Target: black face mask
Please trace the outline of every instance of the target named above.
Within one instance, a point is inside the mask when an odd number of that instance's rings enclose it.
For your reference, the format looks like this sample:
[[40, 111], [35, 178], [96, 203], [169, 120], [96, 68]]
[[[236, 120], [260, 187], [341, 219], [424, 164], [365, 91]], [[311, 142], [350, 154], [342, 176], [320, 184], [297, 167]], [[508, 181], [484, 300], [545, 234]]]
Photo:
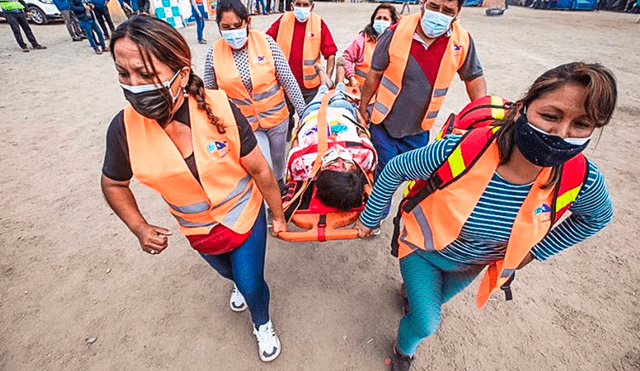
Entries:
[[[178, 97], [180, 93], [174, 97], [171, 91], [171, 86], [181, 71], [179, 71], [167, 82], [165, 82], [161, 85], [153, 84], [138, 86], [132, 86], [121, 84], [126, 99], [130, 102], [132, 106], [138, 113], [147, 118], [155, 120], [163, 128], [170, 123], [173, 118], [173, 111]], [[166, 87], [169, 91], [170, 98], [162, 91]]]
[[544, 167], [559, 166], [583, 151], [588, 146], [589, 140], [580, 145], [569, 143], [563, 138], [534, 129], [528, 121], [526, 115], [526, 111], [524, 108], [515, 124], [514, 131], [514, 140], [516, 145], [524, 157], [533, 164]]

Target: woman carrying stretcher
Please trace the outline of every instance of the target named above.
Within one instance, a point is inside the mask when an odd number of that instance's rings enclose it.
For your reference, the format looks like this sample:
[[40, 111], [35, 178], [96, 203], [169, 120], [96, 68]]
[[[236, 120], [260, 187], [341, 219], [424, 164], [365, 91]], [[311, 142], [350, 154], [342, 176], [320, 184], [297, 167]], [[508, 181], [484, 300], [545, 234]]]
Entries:
[[321, 65], [315, 65], [322, 83], [316, 96], [305, 108], [287, 160], [289, 176], [289, 181], [298, 182], [312, 180], [315, 160], [318, 156], [318, 120], [323, 97], [328, 97], [328, 104], [326, 108], [327, 148], [322, 157], [321, 165], [315, 176], [316, 196], [324, 205], [344, 212], [362, 206], [364, 187], [368, 183], [366, 174], [374, 172], [376, 162], [376, 154], [366, 129], [359, 123], [357, 109], [345, 94], [344, 78], [345, 74], [344, 65], [339, 63], [337, 70], [335, 91], [330, 91], [327, 86], [328, 78]]
[[[385, 167], [356, 226], [363, 237], [377, 226], [397, 187], [405, 180], [428, 179], [419, 192], [413, 189], [401, 204], [392, 241], [393, 251], [399, 259], [405, 290], [405, 313], [400, 323], [392, 364], [392, 370], [409, 370], [418, 346], [422, 340], [435, 332], [440, 322], [441, 305], [468, 286], [484, 268], [488, 267], [478, 289], [477, 306], [482, 308], [493, 292], [509, 282], [515, 272], [534, 260], [543, 261], [593, 235], [609, 223], [613, 212], [611, 201], [601, 171], [581, 153], [586, 148], [595, 129], [608, 124], [614, 111], [617, 95], [615, 78], [608, 69], [598, 64], [569, 63], [547, 71], [536, 80], [524, 97], [508, 109], [503, 119], [496, 122], [497, 126], [474, 129], [461, 136], [451, 135], [421, 148], [396, 157]], [[568, 209], [571, 215], [550, 229]]]

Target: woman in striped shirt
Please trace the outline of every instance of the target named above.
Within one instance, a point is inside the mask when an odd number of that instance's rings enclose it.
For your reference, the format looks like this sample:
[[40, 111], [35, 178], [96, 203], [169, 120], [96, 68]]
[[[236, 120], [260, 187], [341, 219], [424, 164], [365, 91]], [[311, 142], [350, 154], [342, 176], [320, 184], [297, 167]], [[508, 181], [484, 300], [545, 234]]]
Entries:
[[[598, 64], [570, 63], [547, 71], [536, 80], [524, 97], [513, 105], [498, 124], [501, 128], [495, 132], [497, 153], [494, 167], [484, 167], [488, 184], [480, 190], [466, 218], [450, 243], [437, 247], [438, 230], [430, 230], [433, 219], [454, 220], [462, 199], [437, 191], [429, 196], [445, 200], [437, 210], [419, 209], [427, 215], [426, 227], [418, 223], [424, 243], [408, 253], [400, 259], [400, 267], [404, 282], [405, 314], [400, 323], [397, 341], [392, 359], [392, 370], [409, 370], [419, 343], [435, 332], [439, 324], [441, 305], [465, 288], [485, 267], [503, 259], [500, 280], [507, 271], [507, 247], [538, 232], [535, 227], [555, 216], [548, 204], [542, 204], [533, 214], [530, 227], [525, 223], [528, 232], [510, 240], [512, 229], [522, 228], [521, 208], [530, 194], [538, 194], [559, 184], [563, 166], [585, 149], [595, 129], [607, 125], [613, 113], [617, 97], [615, 77], [608, 69]], [[603, 175], [592, 161], [586, 160], [586, 172], [582, 186], [570, 207], [571, 215], [531, 245], [527, 246], [513, 269], [520, 269], [533, 260], [543, 261], [555, 254], [593, 235], [611, 221], [613, 209]], [[459, 146], [462, 136], [450, 135], [443, 139], [394, 158], [385, 168], [378, 180], [356, 227], [363, 238], [377, 227], [396, 190], [404, 180], [429, 179]], [[474, 186], [469, 171], [453, 182], [462, 195]], [[399, 241], [403, 241], [417, 224], [406, 223], [405, 217]], [[536, 214], [551, 215], [534, 227]], [[540, 174], [550, 174], [542, 183]]]

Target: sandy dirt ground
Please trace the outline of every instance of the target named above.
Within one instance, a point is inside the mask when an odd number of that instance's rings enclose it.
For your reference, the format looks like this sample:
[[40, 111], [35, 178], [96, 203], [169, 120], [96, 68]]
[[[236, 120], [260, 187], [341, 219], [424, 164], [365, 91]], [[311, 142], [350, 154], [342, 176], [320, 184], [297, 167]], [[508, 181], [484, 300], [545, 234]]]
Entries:
[[[380, 236], [366, 241], [295, 244], [269, 239], [266, 273], [272, 295], [271, 314], [283, 345], [282, 355], [270, 365], [259, 362], [248, 313], [234, 314], [228, 308], [230, 284], [219, 277], [176, 232], [170, 239], [170, 248], [157, 257], [142, 252], [136, 239], [105, 204], [99, 186], [107, 125], [125, 103], [110, 55], [95, 56], [87, 43], [72, 43], [62, 23], [32, 27], [38, 39], [48, 50], [21, 53], [6, 22], [0, 23], [0, 206], [0, 369], [5, 371], [56, 370], [386, 370], [382, 360], [389, 355], [400, 316], [398, 293], [401, 281], [397, 261], [388, 254], [391, 225], [387, 221]], [[420, 345], [415, 370], [640, 370], [640, 261], [639, 244], [640, 166], [637, 160], [640, 135], [633, 129], [640, 126], [640, 61], [637, 16], [604, 12], [546, 12], [514, 7], [502, 18], [485, 18], [483, 9], [464, 8], [460, 19], [474, 37], [491, 93], [517, 99], [535, 78], [550, 67], [575, 60], [598, 61], [613, 69], [619, 81], [619, 104], [613, 120], [586, 153], [604, 170], [616, 210], [614, 222], [600, 234], [544, 263], [534, 263], [519, 273], [514, 285], [515, 300], [508, 302], [499, 294], [482, 311], [475, 309], [476, 282], [444, 307], [442, 326], [435, 335]], [[375, 5], [359, 3], [318, 3], [316, 11], [326, 19], [341, 51], [366, 23]], [[143, 213], [151, 223], [176, 229], [159, 196], [135, 183], [133, 187]], [[195, 70], [201, 75], [207, 46], [197, 44], [194, 26], [181, 31], [193, 47]], [[442, 112], [458, 111], [467, 103], [462, 83], [456, 81]], [[264, 31], [278, 16], [255, 17], [254, 27]], [[208, 22], [205, 31], [210, 43], [219, 37], [215, 24]]]

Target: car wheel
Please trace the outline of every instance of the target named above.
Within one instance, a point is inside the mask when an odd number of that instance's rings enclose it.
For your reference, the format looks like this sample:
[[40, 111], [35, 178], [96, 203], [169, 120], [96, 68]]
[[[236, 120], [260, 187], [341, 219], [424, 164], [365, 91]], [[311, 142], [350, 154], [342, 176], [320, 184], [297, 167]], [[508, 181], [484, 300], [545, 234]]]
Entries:
[[30, 16], [30, 20], [34, 23], [38, 25], [42, 25], [47, 23], [49, 21], [48, 20], [45, 14], [42, 10], [37, 7], [33, 6], [32, 6], [28, 8], [28, 12]]

